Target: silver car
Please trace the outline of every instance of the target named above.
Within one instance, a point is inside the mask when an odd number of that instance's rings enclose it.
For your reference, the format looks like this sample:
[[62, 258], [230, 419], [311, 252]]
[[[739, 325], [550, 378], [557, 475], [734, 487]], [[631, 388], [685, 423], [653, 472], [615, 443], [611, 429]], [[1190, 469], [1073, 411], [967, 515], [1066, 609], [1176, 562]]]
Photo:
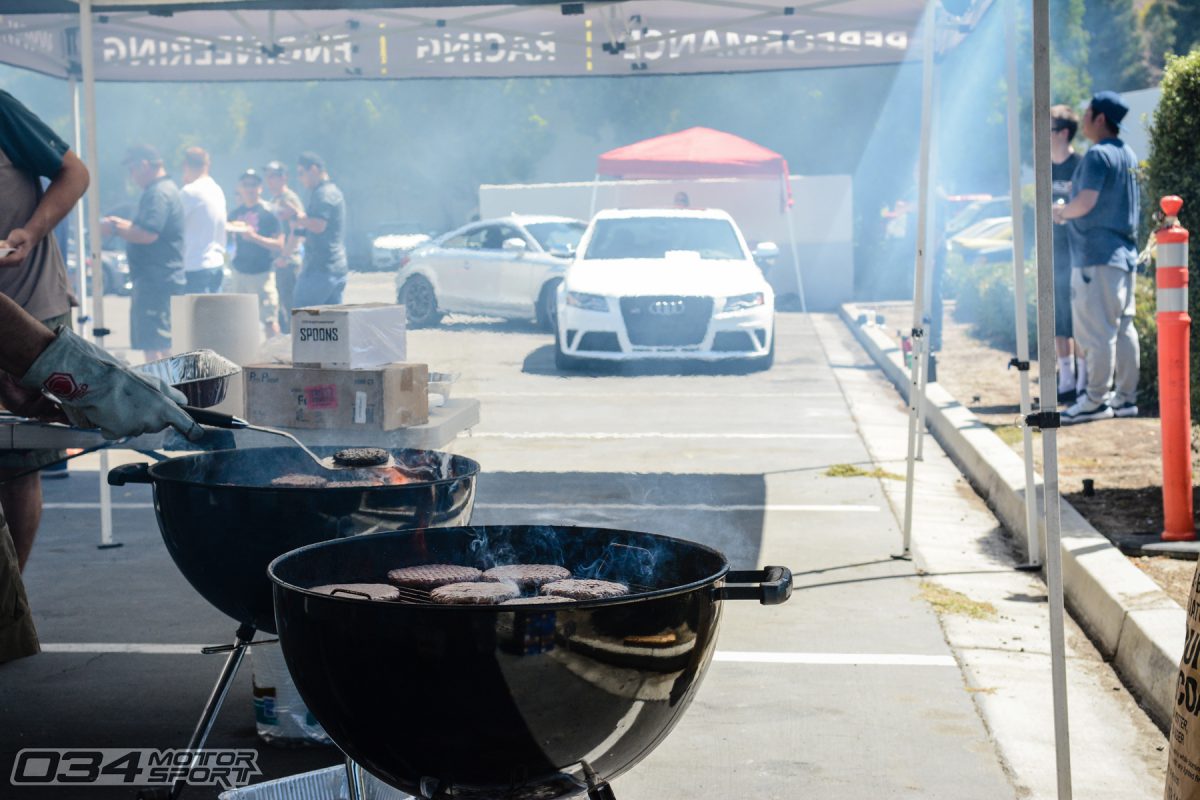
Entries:
[[517, 215], [475, 222], [441, 236], [404, 257], [396, 278], [397, 301], [406, 306], [408, 324], [413, 327], [436, 325], [444, 314], [452, 312], [496, 316], [508, 319], [535, 319], [546, 331], [555, 329], [557, 289], [586, 227], [585, 222], [565, 217]]

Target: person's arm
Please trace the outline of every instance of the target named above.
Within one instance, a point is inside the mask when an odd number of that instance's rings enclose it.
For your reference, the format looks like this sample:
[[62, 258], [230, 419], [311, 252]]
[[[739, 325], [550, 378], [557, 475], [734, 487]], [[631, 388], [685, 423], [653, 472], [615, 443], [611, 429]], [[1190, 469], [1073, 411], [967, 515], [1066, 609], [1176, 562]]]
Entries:
[[159, 234], [144, 230], [135, 223], [129, 220], [113, 216], [108, 216], [102, 222], [105, 235], [115, 234], [132, 243], [145, 245], [154, 243], [159, 238]]
[[1094, 209], [1100, 193], [1094, 189], [1082, 189], [1068, 204], [1052, 206], [1052, 215], [1054, 222], [1061, 224], [1071, 219], [1076, 219], [1087, 215]]
[[6, 295], [0, 293], [0, 370], [18, 377], [23, 376], [36, 359], [54, 339], [54, 334], [37, 320], [24, 311], [19, 305]]
[[0, 268], [17, 266], [27, 258], [30, 252], [70, 211], [86, 191], [90, 181], [88, 170], [81, 160], [70, 150], [63, 157], [61, 167], [53, 178], [30, 218], [24, 225], [9, 232], [5, 239], [9, 246], [16, 248], [15, 252], [0, 259]]
[[298, 212], [295, 222], [296, 226], [318, 235], [324, 233], [327, 227], [328, 221], [324, 218], [308, 215], [303, 212]]

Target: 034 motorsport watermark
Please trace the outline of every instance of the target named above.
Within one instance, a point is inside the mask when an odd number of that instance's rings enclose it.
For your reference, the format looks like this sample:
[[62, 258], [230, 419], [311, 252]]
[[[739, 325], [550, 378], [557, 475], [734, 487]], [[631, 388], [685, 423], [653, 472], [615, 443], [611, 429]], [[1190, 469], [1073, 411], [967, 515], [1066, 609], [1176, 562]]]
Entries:
[[193, 750], [181, 749], [59, 748], [28, 748], [20, 751], [14, 762], [11, 778], [12, 785], [29, 786], [81, 785], [106, 786], [168, 786], [180, 782], [192, 785], [215, 786], [228, 789], [246, 785], [252, 777], [262, 774], [257, 765], [257, 751], [253, 749], [211, 749]]

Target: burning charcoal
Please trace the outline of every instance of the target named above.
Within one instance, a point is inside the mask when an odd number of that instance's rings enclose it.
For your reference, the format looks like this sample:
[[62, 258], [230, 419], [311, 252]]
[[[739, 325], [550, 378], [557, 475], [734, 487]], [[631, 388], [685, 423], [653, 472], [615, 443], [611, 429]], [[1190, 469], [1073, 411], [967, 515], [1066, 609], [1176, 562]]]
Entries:
[[284, 475], [274, 478], [270, 482], [272, 486], [278, 487], [299, 488], [320, 488], [325, 486], [329, 483], [326, 479], [320, 476], [295, 473]]
[[387, 576], [389, 581], [398, 586], [428, 591], [441, 586], [454, 583], [478, 581], [483, 573], [476, 568], [449, 564], [429, 564], [400, 568], [389, 571]]
[[341, 466], [354, 467], [366, 467], [377, 466], [387, 463], [389, 455], [386, 450], [379, 448], [346, 448], [336, 452], [333, 457], [335, 463]]
[[514, 564], [495, 567], [484, 572], [481, 580], [488, 581], [506, 581], [515, 583], [524, 593], [535, 592], [544, 584], [569, 579], [572, 572], [560, 566], [544, 564]]
[[467, 583], [456, 583], [440, 586], [432, 591], [430, 598], [434, 603], [443, 604], [478, 605], [493, 605], [518, 598], [520, 591], [515, 584], [507, 582], [469, 582]]
[[595, 600], [621, 596], [629, 593], [629, 588], [624, 584], [608, 581], [589, 579], [569, 579], [546, 584], [540, 589], [543, 595], [561, 596], [575, 600]]
[[310, 591], [338, 597], [378, 600], [398, 600], [401, 592], [395, 587], [387, 584], [373, 583], [346, 583], [344, 584], [330, 584], [311, 587]]

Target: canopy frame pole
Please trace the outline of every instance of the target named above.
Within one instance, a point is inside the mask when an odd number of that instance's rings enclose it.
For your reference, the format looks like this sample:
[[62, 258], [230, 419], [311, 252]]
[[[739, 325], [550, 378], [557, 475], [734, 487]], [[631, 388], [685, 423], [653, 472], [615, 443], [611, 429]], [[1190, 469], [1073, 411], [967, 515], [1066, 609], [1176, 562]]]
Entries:
[[1036, 261], [1037, 267], [1039, 376], [1043, 396], [1041, 405], [1044, 476], [1044, 498], [1046, 529], [1046, 559], [1045, 570], [1049, 593], [1049, 613], [1058, 800], [1072, 800], [1065, 653], [1063, 580], [1062, 575], [1057, 449], [1058, 416], [1053, 403], [1047, 413], [1046, 389], [1056, 390], [1054, 335], [1054, 303], [1051, 204], [1052, 171], [1050, 149], [1050, 29], [1049, 0], [1033, 0], [1033, 128], [1036, 204]]
[[[920, 385], [919, 395], [921, 399], [918, 416], [916, 461], [923, 462], [923, 452], [926, 430], [926, 419], [927, 405], [925, 401], [930, 359], [932, 352], [932, 323], [934, 276], [938, 255], [935, 254], [932, 266], [925, 271], [925, 282], [922, 288], [924, 313], [922, 318], [923, 324], [927, 323], [925, 335], [916, 340], [913, 355], [914, 361], [920, 358]], [[931, 117], [936, 114], [940, 104], [940, 78], [935, 59], [932, 71], [931, 98]], [[929, 131], [931, 155], [928, 169], [931, 177], [937, 170], [932, 157], [935, 141], [940, 148], [940, 139], [933, 127], [932, 118]], [[937, 214], [927, 216], [925, 234], [927, 246], [929, 241], [937, 242], [937, 236], [929, 237], [929, 222], [936, 222]], [[925, 182], [927, 195], [932, 192], [934, 181], [930, 178]]]
[[[1005, 0], [1005, 35], [1007, 70], [1007, 127], [1013, 250], [1012, 254], [1017, 360], [1020, 382], [1020, 411], [1022, 420], [1031, 415], [1030, 361], [1025, 280], [1026, 276], [1023, 217], [1020, 176], [1021, 170], [1017, 55], [1017, 0]], [[1025, 476], [1025, 513], [1027, 536], [1026, 563], [1021, 567], [1031, 569], [1040, 566], [1042, 558], [1040, 543], [1037, 490], [1034, 468], [1033, 429], [1025, 424], [1022, 429]], [[1044, 382], [1042, 404], [1046, 404]]]
[[[82, 67], [84, 114], [86, 129], [87, 162], [90, 166], [90, 185], [87, 193], [88, 247], [91, 263], [94, 267], [93, 284], [93, 337], [99, 346], [103, 347], [103, 340], [108, 332], [104, 326], [104, 290], [102, 256], [103, 239], [100, 223], [100, 173], [96, 129], [95, 75], [92, 0], [80, 0], [80, 48]], [[99, 469], [101, 526], [100, 548], [119, 546], [113, 539], [111, 487], [107, 484], [108, 450], [101, 450], [99, 455], [100, 465]], [[86, 263], [80, 265], [86, 275]]]
[[[72, 213], [74, 218], [75, 232], [75, 255], [77, 264], [78, 296], [80, 304], [75, 327], [80, 334], [86, 336], [87, 332], [87, 324], [91, 318], [89, 312], [89, 285], [87, 273], [87, 253], [84, 203], [76, 203]], [[71, 115], [73, 139], [73, 148], [78, 156], [82, 157], [84, 143], [82, 137], [82, 125], [80, 109], [80, 88], [73, 69], [68, 79], [71, 102]]]
[[588, 221], [595, 215], [596, 211], [600, 178], [600, 174], [596, 173], [593, 179]]
[[792, 207], [785, 202], [784, 209], [788, 230], [798, 294], [802, 313], [808, 312], [801, 274], [800, 262], [792, 212]]
[[922, 360], [919, 355], [924, 336], [923, 315], [928, 208], [928, 183], [934, 59], [936, 2], [930, 2], [925, 12], [922, 63], [922, 100], [920, 145], [918, 167], [918, 204], [916, 238], [917, 242], [914, 280], [912, 322], [913, 356], [910, 370], [908, 443], [902, 551], [893, 557], [905, 559], [911, 558], [911, 548], [917, 430], [923, 398], [921, 392]]

